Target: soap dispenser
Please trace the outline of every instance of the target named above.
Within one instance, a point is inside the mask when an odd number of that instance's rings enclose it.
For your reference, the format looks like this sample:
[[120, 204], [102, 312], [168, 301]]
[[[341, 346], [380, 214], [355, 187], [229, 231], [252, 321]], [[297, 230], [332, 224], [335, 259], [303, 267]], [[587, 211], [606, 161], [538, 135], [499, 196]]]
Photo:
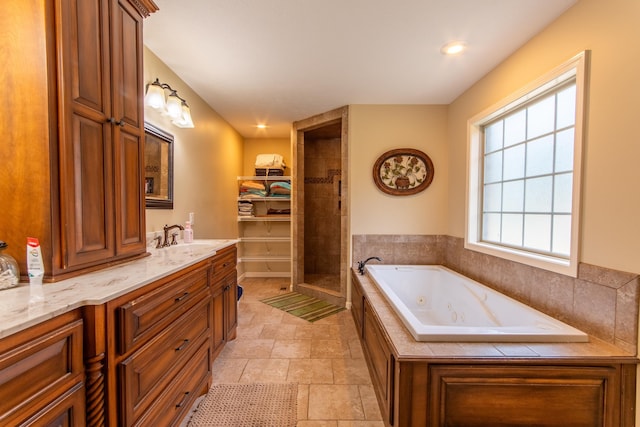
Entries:
[[15, 259], [11, 256], [4, 253], [4, 249], [8, 246], [4, 241], [0, 241], [0, 289], [7, 289], [18, 285], [20, 277], [19, 268]]
[[186, 220], [185, 225], [183, 232], [183, 239], [184, 243], [192, 243], [193, 241], [193, 230], [191, 227], [191, 222]]

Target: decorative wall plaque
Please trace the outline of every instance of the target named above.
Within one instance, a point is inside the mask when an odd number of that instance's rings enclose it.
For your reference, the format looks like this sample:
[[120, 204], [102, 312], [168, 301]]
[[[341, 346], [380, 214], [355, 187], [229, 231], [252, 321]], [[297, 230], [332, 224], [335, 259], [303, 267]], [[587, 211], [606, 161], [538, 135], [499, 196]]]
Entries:
[[414, 149], [406, 148], [389, 150], [379, 157], [375, 163], [373, 169], [373, 176], [376, 186], [382, 191], [388, 194], [395, 195], [410, 195], [418, 193], [426, 189], [432, 182], [434, 175], [434, 168], [431, 159], [424, 152]]

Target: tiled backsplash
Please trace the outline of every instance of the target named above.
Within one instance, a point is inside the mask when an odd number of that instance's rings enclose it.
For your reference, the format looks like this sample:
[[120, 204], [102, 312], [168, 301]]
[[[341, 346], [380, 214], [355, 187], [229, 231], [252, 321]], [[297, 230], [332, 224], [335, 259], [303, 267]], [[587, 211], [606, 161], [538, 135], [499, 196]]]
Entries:
[[437, 235], [354, 235], [353, 240], [353, 263], [371, 256], [379, 256], [385, 264], [441, 264], [578, 328], [634, 354], [637, 350], [639, 297], [640, 291], [640, 278], [638, 274], [622, 272], [592, 265], [580, 263], [578, 271], [578, 278], [574, 278], [488, 255], [464, 249], [463, 239], [449, 236]]

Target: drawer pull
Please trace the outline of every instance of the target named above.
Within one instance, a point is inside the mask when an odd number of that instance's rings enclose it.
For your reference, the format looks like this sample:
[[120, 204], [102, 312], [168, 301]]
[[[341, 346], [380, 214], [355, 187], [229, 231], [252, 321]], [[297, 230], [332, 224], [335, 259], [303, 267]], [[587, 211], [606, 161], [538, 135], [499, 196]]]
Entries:
[[175, 348], [176, 353], [177, 352], [183, 350], [189, 343], [189, 339], [184, 339], [182, 344], [179, 347]]
[[229, 265], [230, 265], [230, 262], [226, 262], [224, 263], [223, 263], [222, 267], [225, 268]]
[[189, 292], [185, 292], [184, 294], [178, 297], [176, 297], [174, 301], [176, 302], [180, 302], [182, 301], [189, 296]]
[[181, 408], [185, 404], [188, 399], [190, 392], [185, 392], [183, 397], [181, 401], [177, 404], [174, 406], [177, 408]]

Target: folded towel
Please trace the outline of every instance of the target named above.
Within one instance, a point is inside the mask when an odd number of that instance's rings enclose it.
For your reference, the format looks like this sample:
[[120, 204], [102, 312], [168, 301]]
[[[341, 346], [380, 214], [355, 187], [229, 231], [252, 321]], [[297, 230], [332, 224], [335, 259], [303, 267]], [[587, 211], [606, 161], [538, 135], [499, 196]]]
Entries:
[[291, 185], [289, 182], [285, 181], [275, 181], [270, 184], [270, 188], [275, 188], [273, 187], [280, 188], [291, 189]]
[[266, 189], [264, 184], [260, 182], [254, 181], [243, 181], [241, 184], [241, 190], [244, 189], [251, 189], [264, 190]]
[[256, 156], [255, 168], [284, 168], [284, 164], [282, 155], [276, 154], [260, 154]]
[[238, 215], [241, 216], [253, 216], [253, 203], [249, 201], [239, 201], [238, 204]]

